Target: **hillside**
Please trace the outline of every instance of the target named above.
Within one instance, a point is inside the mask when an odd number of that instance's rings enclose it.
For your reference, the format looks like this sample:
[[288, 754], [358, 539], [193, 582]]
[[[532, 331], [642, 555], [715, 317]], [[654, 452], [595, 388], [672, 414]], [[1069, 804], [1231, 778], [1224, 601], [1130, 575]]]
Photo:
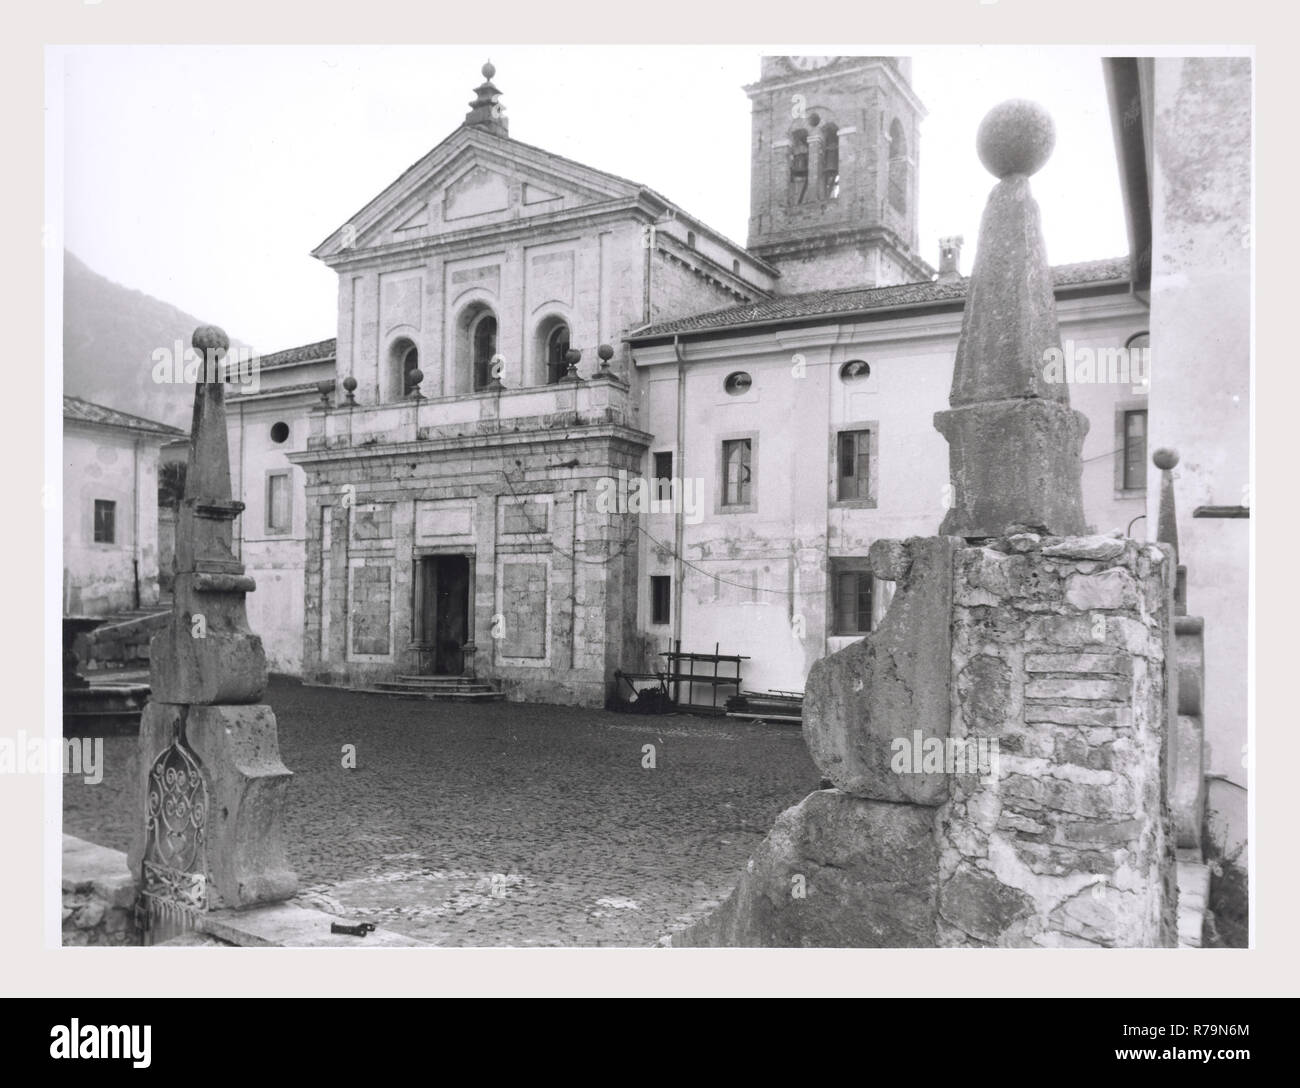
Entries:
[[[153, 382], [152, 372], [154, 365], [153, 353], [160, 347], [170, 348], [178, 339], [187, 346], [195, 327], [210, 323], [142, 292], [118, 285], [92, 270], [76, 256], [64, 250], [64, 392], [123, 411], [139, 415], [189, 430], [193, 405], [192, 385]], [[232, 347], [242, 344], [232, 337]]]

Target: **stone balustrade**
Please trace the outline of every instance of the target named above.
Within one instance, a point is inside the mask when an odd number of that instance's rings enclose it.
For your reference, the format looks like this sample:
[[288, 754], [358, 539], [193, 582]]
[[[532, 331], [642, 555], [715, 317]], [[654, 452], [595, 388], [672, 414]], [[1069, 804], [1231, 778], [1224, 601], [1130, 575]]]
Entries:
[[494, 430], [507, 423], [525, 428], [563, 423], [629, 423], [632, 412], [628, 386], [614, 375], [598, 374], [589, 379], [518, 389], [486, 390], [472, 396], [408, 397], [400, 401], [371, 405], [343, 401], [336, 406], [320, 408], [311, 415], [308, 449], [405, 443], [448, 437], [459, 437], [482, 428]]

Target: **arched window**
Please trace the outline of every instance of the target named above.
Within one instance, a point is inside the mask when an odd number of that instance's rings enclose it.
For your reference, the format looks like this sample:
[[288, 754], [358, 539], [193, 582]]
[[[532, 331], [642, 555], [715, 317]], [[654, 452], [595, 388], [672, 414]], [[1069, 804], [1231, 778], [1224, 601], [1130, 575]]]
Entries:
[[695, 249], [697, 244], [695, 233], [692, 231], [687, 231], [687, 244], [690, 249]]
[[419, 368], [418, 351], [411, 339], [403, 337], [393, 341], [388, 351], [388, 363], [389, 377], [386, 383], [386, 398], [394, 400], [409, 395], [415, 387], [410, 377], [410, 372]]
[[470, 341], [472, 346], [473, 386], [475, 392], [486, 387], [492, 379], [491, 367], [497, 344], [497, 318], [488, 311], [475, 318], [471, 327]]
[[821, 192], [824, 199], [835, 199], [839, 196], [840, 178], [839, 135], [837, 126], [829, 122], [823, 129], [824, 138], [822, 164], [822, 179]]
[[403, 395], [409, 395], [417, 386], [411, 374], [419, 369], [418, 349], [412, 344], [402, 357], [400, 365], [402, 380]]
[[790, 201], [793, 205], [803, 203], [807, 194], [809, 154], [807, 131], [798, 128], [791, 136], [789, 185]]
[[898, 213], [906, 214], [908, 201], [909, 177], [909, 170], [907, 144], [903, 129], [899, 121], [895, 119], [890, 128], [888, 178], [888, 198], [891, 205]]
[[559, 382], [564, 376], [567, 370], [565, 355], [570, 347], [570, 333], [567, 325], [559, 320], [544, 334], [543, 345], [543, 356], [546, 367], [546, 383], [551, 384]]

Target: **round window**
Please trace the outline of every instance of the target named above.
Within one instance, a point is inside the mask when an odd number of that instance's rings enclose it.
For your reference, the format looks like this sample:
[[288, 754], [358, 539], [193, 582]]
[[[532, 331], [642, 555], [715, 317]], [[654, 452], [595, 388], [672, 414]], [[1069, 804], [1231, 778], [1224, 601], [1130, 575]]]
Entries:
[[270, 432], [270, 436], [273, 442], [279, 444], [283, 443], [288, 439], [290, 432], [289, 425], [283, 421], [279, 421], [272, 425]]
[[867, 379], [870, 374], [870, 366], [865, 360], [852, 360], [843, 364], [840, 370], [840, 376], [843, 381], [858, 381]]
[[725, 380], [724, 388], [727, 393], [733, 395], [739, 395], [748, 391], [752, 384], [752, 377], [746, 372], [741, 371], [730, 374]]

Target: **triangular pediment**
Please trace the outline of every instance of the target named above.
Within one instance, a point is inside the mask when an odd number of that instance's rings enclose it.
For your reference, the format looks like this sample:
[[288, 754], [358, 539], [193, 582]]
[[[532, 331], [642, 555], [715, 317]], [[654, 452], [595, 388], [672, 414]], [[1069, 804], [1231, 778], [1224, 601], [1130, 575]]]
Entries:
[[594, 169], [523, 143], [470, 128], [461, 128], [419, 161], [313, 251], [326, 261], [414, 240], [436, 240], [439, 236], [636, 196], [643, 189], [637, 183]]

